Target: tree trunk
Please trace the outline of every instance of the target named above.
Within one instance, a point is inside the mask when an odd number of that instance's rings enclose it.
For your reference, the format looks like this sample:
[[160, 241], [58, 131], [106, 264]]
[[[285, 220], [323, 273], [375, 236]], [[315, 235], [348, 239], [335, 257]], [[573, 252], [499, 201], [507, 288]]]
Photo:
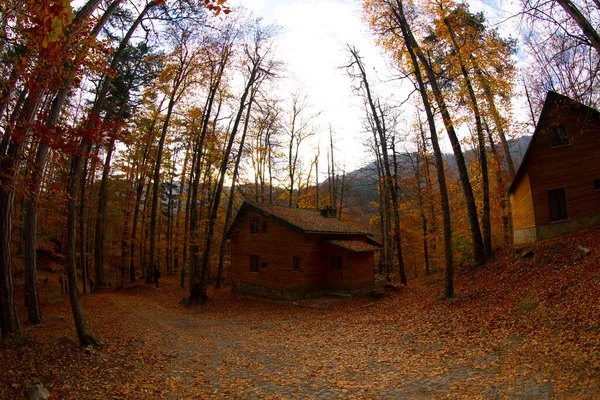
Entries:
[[149, 260], [147, 267], [146, 283], [151, 283], [153, 278], [153, 271], [155, 263], [156, 241], [157, 234], [156, 233], [157, 215], [159, 191], [160, 187], [160, 173], [161, 169], [163, 148], [171, 117], [176, 101], [179, 88], [182, 82], [182, 77], [183, 71], [180, 71], [174, 82], [173, 88], [171, 93], [169, 102], [158, 145], [154, 171], [153, 180], [150, 227], [150, 237]]
[[434, 116], [427, 92], [421, 69], [415, 49], [416, 44], [409, 26], [404, 16], [401, 2], [397, 1], [397, 8], [394, 13], [400, 25], [404, 39], [405, 45], [410, 56], [419, 90], [424, 106], [428, 122], [433, 150], [436, 163], [436, 170], [440, 192], [440, 200], [442, 209], [444, 232], [445, 272], [445, 285], [444, 298], [452, 298], [454, 295], [454, 282], [453, 278], [454, 274], [452, 247], [452, 234], [450, 210], [444, 169], [443, 165], [443, 156], [439, 144], [435, 124]]
[[501, 142], [505, 160], [509, 174], [509, 179], [512, 180], [516, 173], [513, 160], [511, 155], [504, 128], [504, 122], [496, 106], [493, 95], [491, 91], [488, 83], [479, 67], [477, 65], [475, 69], [479, 82], [483, 88], [483, 92], [495, 125]]
[[594, 47], [599, 56], [600, 54], [600, 36], [591, 23], [590, 23], [576, 6], [576, 5], [569, 0], [556, 0], [561, 6], [565, 11], [576, 23], [581, 29], [583, 33], [587, 38], [590, 42], [591, 46]]
[[480, 108], [474, 91], [470, 76], [460, 52], [461, 50], [458, 44], [454, 31], [447, 18], [444, 16], [444, 23], [447, 29], [460, 65], [461, 73], [464, 79], [472, 109], [474, 114], [479, 151], [479, 160], [481, 171], [483, 203], [483, 216], [482, 220], [483, 230], [483, 242], [485, 258], [490, 258], [492, 247], [491, 220], [488, 165], [485, 138], [482, 125]]
[[[83, 293], [86, 294], [88, 285], [88, 269], [87, 246], [87, 239], [88, 237], [86, 228], [85, 205], [86, 202], [85, 195], [88, 161], [86, 157], [84, 164], [80, 186], [80, 191], [79, 222], [79, 250], [80, 267], [82, 271], [82, 281]], [[97, 280], [98, 272], [97, 270], [95, 279]]]
[[394, 8], [394, 13], [401, 28], [407, 47], [411, 47], [425, 71], [441, 113], [442, 119], [452, 146], [456, 161], [460, 179], [466, 203], [469, 222], [470, 226], [474, 258], [476, 266], [480, 266], [484, 264], [486, 259], [475, 200], [464, 157], [454, 126], [452, 119], [437, 81], [437, 77], [427, 58], [423, 53], [416, 41], [405, 17], [401, 0], [396, 0], [397, 7]]
[[191, 297], [198, 301], [205, 301], [207, 298], [206, 290], [210, 267], [210, 261], [213, 243], [213, 238], [219, 204], [227, 168], [231, 151], [245, 106], [247, 106], [246, 101], [251, 89], [256, 81], [259, 71], [260, 61], [254, 63], [243, 93], [239, 103], [239, 107], [223, 157], [219, 170], [219, 180], [215, 189], [214, 197], [209, 215], [206, 243], [203, 253], [201, 265], [201, 274], [199, 284], [195, 283], [193, 287], [190, 287]]
[[111, 159], [116, 139], [112, 138], [108, 145], [102, 175], [98, 196], [98, 202], [96, 218], [94, 244], [94, 265], [96, 273], [95, 277], [96, 281], [96, 286], [104, 286], [104, 278], [103, 274], [104, 266], [104, 248], [106, 199], [106, 195]]
[[375, 131], [372, 133], [379, 136], [383, 166], [384, 175], [389, 194], [392, 201], [394, 230], [394, 242], [397, 253], [398, 269], [400, 276], [400, 283], [406, 286], [407, 282], [402, 251], [400, 225], [399, 204], [394, 178], [391, 173], [389, 158], [387, 150], [387, 141], [385, 129], [379, 116], [377, 106], [372, 96], [365, 71], [359, 56], [355, 49], [349, 48], [350, 51], [360, 71], [362, 82], [364, 86], [368, 105], [372, 113], [372, 117], [375, 125]]
[[[33, 119], [38, 108], [42, 93], [29, 93], [18, 116], [18, 124], [16, 129], [24, 136], [20, 138], [11, 137], [9, 133], [5, 132], [6, 144], [5, 142], [6, 153], [0, 153], [0, 193], [0, 305], [0, 331], [4, 337], [19, 330], [20, 326], [14, 298], [14, 290], [12, 274], [12, 257], [11, 248], [12, 226], [12, 213], [15, 191], [14, 187], [19, 166], [19, 158], [24, 145], [24, 138], [29, 130], [28, 125]], [[34, 290], [35, 282], [31, 282], [30, 290]], [[28, 279], [33, 279], [33, 273]]]
[[[84, 313], [80, 301], [77, 282], [76, 261], [76, 214], [78, 190], [82, 175], [85, 161], [85, 155], [76, 153], [73, 157], [71, 174], [67, 190], [68, 199], [67, 202], [67, 263], [66, 268], [70, 301], [77, 333], [80, 345], [85, 346], [96, 343], [88, 333]], [[89, 144], [85, 143], [80, 148], [89, 148]]]
[[232, 216], [235, 191], [235, 183], [238, 175], [239, 165], [242, 157], [245, 140], [249, 124], [252, 106], [256, 94], [256, 90], [252, 90], [248, 104], [241, 139], [232, 177], [232, 181], [226, 214], [225, 218], [222, 238], [219, 255], [219, 261], [215, 286], [215, 289], [220, 288], [221, 284], [227, 238], [226, 237]]

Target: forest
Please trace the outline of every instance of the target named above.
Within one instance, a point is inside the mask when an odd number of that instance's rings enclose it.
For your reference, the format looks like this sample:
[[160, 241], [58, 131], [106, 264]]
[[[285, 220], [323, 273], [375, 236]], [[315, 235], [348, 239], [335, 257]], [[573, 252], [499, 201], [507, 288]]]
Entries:
[[[466, 2], [450, 0], [365, 0], [362, 4], [364, 20], [410, 93], [400, 107], [379, 95], [369, 62], [351, 42], [345, 45], [348, 62], [343, 67], [353, 84], [347, 89], [362, 100], [365, 144], [374, 160], [368, 174], [349, 173], [338, 165], [333, 133], [324, 155], [305, 144], [316, 132], [316, 113], [303, 92], [285, 93], [278, 86], [286, 68], [276, 53], [279, 26], [267, 24], [242, 7], [232, 7], [224, 0], [89, 0], [81, 4], [64, 0], [5, 0], [0, 3], [0, 236], [0, 324], [3, 339], [22, 329], [15, 293], [23, 287], [27, 324], [42, 323], [38, 272], [51, 271], [68, 297], [79, 344], [86, 346], [98, 342], [88, 330], [81, 296], [106, 287], [120, 288], [137, 281], [151, 282], [154, 265], [178, 282], [190, 301], [206, 302], [210, 284], [218, 288], [227, 278], [227, 243], [224, 236], [242, 200], [307, 208], [334, 207], [340, 219], [365, 225], [381, 243], [381, 270], [409, 288], [413, 278], [442, 273], [439, 294], [452, 299], [457, 266], [478, 269], [492, 257], [496, 249], [511, 242], [511, 215], [506, 190], [518, 166], [518, 157], [511, 150], [511, 143], [532, 132], [547, 91], [553, 90], [597, 109], [600, 102], [597, 74], [600, 63], [600, 3], [596, 0], [521, 1], [516, 16], [526, 34], [523, 41], [504, 36]], [[523, 93], [528, 109], [515, 111], [513, 99]], [[409, 128], [401, 126], [400, 111], [412, 115]], [[439, 141], [450, 141], [452, 154], [445, 154]], [[518, 123], [514, 113], [524, 113], [528, 122]], [[411, 152], [398, 144], [412, 142]], [[374, 189], [360, 192], [361, 185]]]

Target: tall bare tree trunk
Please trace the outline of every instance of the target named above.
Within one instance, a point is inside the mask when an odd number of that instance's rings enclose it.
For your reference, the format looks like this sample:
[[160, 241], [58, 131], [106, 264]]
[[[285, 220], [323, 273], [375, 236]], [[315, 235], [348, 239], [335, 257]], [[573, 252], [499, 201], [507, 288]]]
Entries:
[[364, 67], [356, 49], [348, 47], [348, 49], [352, 55], [355, 65], [359, 68], [361, 79], [367, 99], [367, 103], [372, 114], [371, 117], [374, 123], [374, 135], [379, 137], [383, 166], [384, 176], [390, 197], [392, 201], [394, 230], [394, 241], [397, 253], [398, 269], [400, 276], [400, 283], [406, 286], [407, 282], [402, 251], [400, 225], [399, 202], [396, 189], [395, 178], [391, 175], [390, 163], [387, 148], [387, 133], [384, 126], [384, 121], [381, 120], [376, 102], [372, 95]]
[[600, 36], [596, 30], [590, 22], [586, 18], [576, 6], [574, 3], [569, 0], [556, 0], [561, 6], [565, 11], [576, 23], [581, 29], [583, 33], [590, 42], [591, 46], [595, 48], [600, 56]]
[[394, 14], [403, 34], [406, 45], [412, 49], [425, 71], [441, 113], [442, 119], [452, 146], [456, 161], [460, 179], [465, 199], [470, 227], [475, 264], [478, 266], [484, 265], [486, 259], [475, 200], [464, 157], [454, 126], [450, 113], [438, 83], [436, 75], [428, 59], [422, 51], [413, 35], [405, 16], [401, 0], [396, 0], [397, 7], [394, 7]]
[[454, 296], [454, 270], [452, 248], [452, 231], [451, 224], [450, 209], [443, 165], [443, 157], [439, 144], [435, 127], [435, 122], [432, 109], [418, 59], [415, 47], [417, 44], [414, 38], [404, 15], [401, 1], [396, 2], [398, 7], [394, 13], [399, 23], [407, 50], [409, 53], [414, 72], [424, 106], [428, 122], [430, 133], [430, 138], [434, 152], [438, 182], [440, 189], [440, 197], [443, 217], [444, 235], [445, 269], [445, 287], [444, 298], [450, 298]]
[[247, 109], [238, 152], [232, 176], [232, 181], [227, 208], [224, 224], [222, 239], [220, 246], [219, 260], [215, 285], [215, 289], [220, 288], [221, 284], [223, 270], [226, 245], [226, 237], [232, 217], [235, 192], [235, 186], [238, 175], [239, 166], [241, 161], [247, 132], [249, 124], [252, 107], [256, 94], [256, 90], [252, 90], [250, 96]]

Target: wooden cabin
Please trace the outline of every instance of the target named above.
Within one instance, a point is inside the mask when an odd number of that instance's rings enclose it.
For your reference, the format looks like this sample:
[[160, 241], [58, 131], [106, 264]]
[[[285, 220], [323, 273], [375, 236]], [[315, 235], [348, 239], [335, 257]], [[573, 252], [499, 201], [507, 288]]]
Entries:
[[353, 294], [365, 292], [372, 289], [374, 282], [374, 252], [380, 248], [369, 234], [349, 224], [336, 219], [333, 210], [320, 211], [244, 202], [237, 215], [229, 232], [231, 257], [230, 277], [232, 290], [267, 297], [294, 300], [322, 294], [331, 291]]
[[533, 242], [558, 236], [577, 230], [600, 224], [600, 112], [559, 94], [550, 91], [547, 96], [533, 136], [524, 156], [523, 160], [509, 189], [509, 195], [512, 207], [514, 240], [515, 244]]

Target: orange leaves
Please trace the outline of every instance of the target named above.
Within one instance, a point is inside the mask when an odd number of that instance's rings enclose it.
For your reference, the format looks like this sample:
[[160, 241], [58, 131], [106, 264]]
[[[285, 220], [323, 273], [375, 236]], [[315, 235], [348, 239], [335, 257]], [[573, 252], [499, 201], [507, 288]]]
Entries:
[[203, 0], [204, 3], [207, 9], [211, 11], [217, 16], [222, 12], [225, 14], [229, 14], [231, 11], [230, 7], [225, 6], [225, 4], [227, 0]]
[[46, 53], [47, 56], [54, 57], [61, 45], [64, 45], [65, 35], [65, 31], [73, 19], [73, 13], [69, 0], [62, 0], [56, 1], [48, 0], [42, 1], [30, 0], [27, 5], [30, 11], [29, 18], [29, 22], [30, 26], [29, 33], [32, 40], [32, 44], [41, 53]]

